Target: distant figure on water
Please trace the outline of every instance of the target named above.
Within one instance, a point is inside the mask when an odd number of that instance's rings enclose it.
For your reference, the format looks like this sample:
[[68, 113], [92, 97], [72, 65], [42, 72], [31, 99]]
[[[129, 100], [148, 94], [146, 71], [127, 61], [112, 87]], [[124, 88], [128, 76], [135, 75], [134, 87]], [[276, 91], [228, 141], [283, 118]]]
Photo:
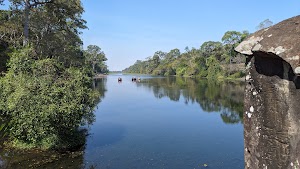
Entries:
[[141, 80], [141, 78], [140, 77], [136, 78], [137, 77], [132, 77], [132, 82], [137, 82], [135, 81], [140, 82]]
[[119, 77], [118, 80], [118, 82], [122, 82], [122, 78]]

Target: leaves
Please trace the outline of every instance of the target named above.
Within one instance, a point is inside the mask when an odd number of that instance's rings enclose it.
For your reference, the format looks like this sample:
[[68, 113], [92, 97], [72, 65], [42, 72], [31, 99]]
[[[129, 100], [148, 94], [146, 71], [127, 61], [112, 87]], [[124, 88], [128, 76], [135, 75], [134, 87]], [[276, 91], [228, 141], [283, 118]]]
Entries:
[[38, 145], [42, 144], [43, 140], [48, 139], [52, 140], [51, 146], [57, 145], [61, 139], [70, 135], [75, 131], [77, 127], [81, 125], [84, 120], [83, 117], [88, 117], [96, 103], [96, 97], [99, 95], [90, 89], [92, 79], [87, 76], [87, 72], [74, 67], [66, 68], [54, 59], [47, 59], [35, 60], [32, 56], [32, 49], [26, 48], [13, 53], [9, 64], [10, 68], [7, 74], [3, 79], [1, 85], [3, 89], [1, 95], [4, 99], [1, 101], [4, 106], [0, 109], [7, 113], [11, 120], [11, 133], [13, 138], [24, 143]]
[[[47, 148], [69, 145], [65, 140], [77, 140], [78, 130], [78, 126], [93, 122], [93, 109], [99, 98], [99, 92], [92, 91], [92, 72], [89, 63], [94, 61], [85, 55], [81, 48], [82, 42], [79, 36], [80, 30], [86, 28], [85, 23], [81, 16], [84, 10], [80, 0], [10, 0], [10, 11], [0, 11], [0, 19], [1, 23], [0, 27], [1, 45], [0, 56], [5, 55], [10, 48], [10, 58], [7, 64], [8, 69], [4, 77], [0, 77], [0, 114], [9, 118], [11, 126], [10, 131], [10, 138], [15, 146], [31, 145], [28, 147], [38, 147], [43, 146]], [[97, 55], [98, 66], [107, 70], [107, 66], [103, 63], [106, 59], [104, 52], [100, 51]], [[26, 24], [28, 27], [28, 41], [31, 43], [23, 47]], [[26, 15], [30, 21], [26, 22]]]
[[87, 64], [91, 65], [92, 68], [95, 73], [99, 72], [102, 73], [107, 73], [108, 71], [106, 64], [104, 63], [107, 59], [104, 53], [99, 46], [95, 45], [89, 45], [88, 47], [87, 45], [87, 50], [84, 51], [84, 54]]

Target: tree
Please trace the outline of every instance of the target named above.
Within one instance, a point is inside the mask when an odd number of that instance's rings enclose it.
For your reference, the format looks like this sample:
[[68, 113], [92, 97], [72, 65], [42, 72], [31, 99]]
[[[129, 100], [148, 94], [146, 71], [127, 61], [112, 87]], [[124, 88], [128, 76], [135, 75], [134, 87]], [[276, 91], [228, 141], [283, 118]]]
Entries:
[[209, 42], [205, 42], [201, 45], [200, 49], [202, 53], [202, 57], [203, 55], [206, 59], [211, 56], [215, 56], [219, 61], [221, 58], [221, 57], [223, 50], [223, 46], [221, 42], [207, 41]]
[[174, 49], [173, 49], [168, 53], [167, 53], [165, 57], [168, 62], [173, 61], [180, 56], [180, 50], [176, 48]]
[[96, 66], [99, 66], [101, 70], [101, 66], [103, 66], [103, 62], [107, 60], [107, 58], [106, 58], [104, 53], [99, 46], [95, 45], [89, 45], [88, 47], [87, 45], [87, 50], [85, 52], [86, 61], [92, 66], [93, 72], [96, 72]]
[[9, 46], [14, 47], [22, 46], [23, 36], [22, 27], [21, 20], [22, 20], [19, 16], [19, 15], [8, 10], [0, 10], [0, 23], [1, 21], [0, 28], [0, 39], [3, 41], [7, 42], [9, 45]]
[[35, 54], [31, 48], [25, 48], [12, 53], [9, 65], [10, 68], [5, 77], [0, 82], [0, 112], [3, 112], [10, 120], [11, 127], [10, 132], [10, 138], [13, 142], [13, 146], [23, 146], [45, 148], [70, 148], [75, 145], [71, 145], [65, 140], [72, 139], [79, 139], [74, 136], [82, 122], [92, 122], [89, 120], [82, 119], [85, 117], [92, 117], [88, 114], [92, 113], [97, 94], [93, 92], [89, 86], [91, 86], [91, 79], [85, 69], [80, 69], [73, 67], [67, 68], [55, 59], [48, 59], [36, 60], [34, 56]]
[[242, 37], [242, 33], [241, 33], [237, 31], [229, 31], [225, 32], [225, 33], [222, 38], [223, 43], [227, 45], [227, 44], [229, 45], [233, 45], [240, 42]]
[[154, 53], [154, 55], [159, 57], [161, 60], [164, 59], [165, 59], [166, 53], [167, 52], [157, 51]]
[[[19, 16], [21, 22], [24, 22], [19, 24], [23, 25], [23, 35], [24, 33], [23, 41], [23, 45], [26, 45], [28, 42], [33, 43], [38, 46], [38, 44], [43, 44], [42, 38], [49, 40], [49, 34], [52, 38], [57, 31], [63, 31], [66, 33], [61, 33], [62, 38], [69, 39], [71, 37], [65, 38], [70, 32], [78, 35], [78, 28], [84, 28], [85, 21], [81, 19], [81, 15], [83, 11], [80, 0], [9, 0], [11, 3], [12, 13]], [[51, 43], [49, 48], [49, 50], [53, 50]], [[56, 35], [56, 38], [61, 36]]]
[[29, 22], [30, 10], [35, 7], [44, 5], [48, 3], [53, 3], [54, 0], [10, 0], [13, 4], [14, 5], [18, 7], [20, 6], [24, 8], [24, 27], [24, 45], [26, 45], [28, 43], [29, 39]]
[[[0, 27], [1, 45], [0, 55], [4, 54], [2, 49], [11, 48], [10, 58], [8, 64], [9, 68], [5, 75], [0, 78], [0, 111], [1, 115], [5, 115], [10, 121], [11, 127], [9, 136], [13, 146], [19, 147], [21, 146], [55, 148], [70, 148], [70, 146], [78, 146], [78, 127], [93, 120], [91, 114], [96, 103], [99, 93], [92, 91], [92, 69], [87, 65], [88, 61], [84, 56], [84, 51], [81, 50], [82, 42], [79, 36], [81, 29], [85, 28], [85, 21], [80, 18], [83, 11], [80, 0], [10, 0], [12, 10], [6, 11], [1, 11], [0, 16], [1, 22]], [[105, 55], [101, 60], [106, 60]], [[23, 36], [27, 30], [25, 38]], [[20, 42], [24, 38], [24, 42]]]
[[258, 30], [264, 29], [269, 27], [273, 25], [273, 22], [268, 19], [267, 19], [259, 23], [259, 25], [255, 28]]
[[188, 46], [187, 47], [186, 45], [185, 50], [187, 53], [191, 51], [190, 50]]
[[225, 50], [227, 50], [227, 52], [230, 58], [230, 62], [231, 64], [231, 59], [236, 56], [236, 51], [235, 53], [234, 49], [240, 42], [246, 38], [249, 34], [247, 31], [244, 31], [243, 33], [236, 31], [226, 31], [222, 38], [222, 41], [225, 47]]

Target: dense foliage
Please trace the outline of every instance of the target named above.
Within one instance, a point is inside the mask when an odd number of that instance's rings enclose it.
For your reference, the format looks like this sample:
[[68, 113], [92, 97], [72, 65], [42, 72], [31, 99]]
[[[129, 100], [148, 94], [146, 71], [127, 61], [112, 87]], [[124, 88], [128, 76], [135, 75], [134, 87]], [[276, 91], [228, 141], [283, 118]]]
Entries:
[[[11, 10], [1, 11], [0, 15], [0, 19], [3, 24], [0, 25], [0, 34], [2, 38], [0, 42], [0, 57], [5, 59], [1, 60], [0, 67], [1, 74], [0, 83], [0, 114], [9, 120], [9, 144], [15, 147], [62, 148], [71, 148], [84, 143], [83, 134], [78, 128], [82, 125], [90, 123], [94, 121], [93, 109], [96, 103], [99, 99], [99, 92], [92, 90], [93, 84], [92, 82], [94, 74], [100, 71], [98, 71], [93, 72], [93, 65], [97, 65], [99, 70], [107, 70], [105, 54], [101, 51], [101, 59], [92, 60], [82, 48], [82, 42], [79, 36], [80, 30], [86, 28], [85, 22], [81, 17], [83, 10], [80, 0], [10, 0]], [[95, 48], [100, 48], [94, 45]]]
[[135, 64], [122, 71], [128, 73], [135, 73], [148, 74], [170, 76], [168, 75], [189, 76], [198, 76], [202, 77], [215, 78], [230, 77], [235, 78], [243, 76], [244, 68], [243, 63], [245, 62], [245, 58], [234, 51], [234, 48], [250, 34], [246, 31], [242, 32], [232, 31], [227, 31], [222, 38], [222, 42], [207, 41], [202, 44], [199, 49], [193, 48], [191, 50], [187, 47], [185, 48], [185, 52], [181, 53], [179, 49], [174, 49], [168, 52], [164, 52], [160, 51], [155, 52], [153, 56], [149, 57], [145, 61], [137, 60]]
[[101, 48], [95, 45], [89, 45], [88, 47], [87, 45], [87, 50], [84, 51], [84, 55], [86, 59], [86, 63], [91, 66], [92, 66], [93, 71], [96, 73], [108, 73], [108, 68], [105, 62], [108, 59], [105, 56], [104, 52], [101, 49]]

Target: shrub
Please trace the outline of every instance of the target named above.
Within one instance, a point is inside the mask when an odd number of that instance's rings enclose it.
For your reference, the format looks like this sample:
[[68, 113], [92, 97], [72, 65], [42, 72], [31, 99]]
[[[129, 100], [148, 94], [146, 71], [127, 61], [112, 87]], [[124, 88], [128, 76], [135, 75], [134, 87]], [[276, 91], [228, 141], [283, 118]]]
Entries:
[[66, 68], [60, 63], [54, 59], [48, 59], [36, 60], [32, 57], [33, 53], [30, 48], [26, 48], [12, 54], [9, 64], [9, 69], [6, 75], [1, 81], [0, 87], [2, 88], [0, 105], [0, 109], [11, 121], [10, 137], [15, 146], [20, 147], [36, 147], [51, 148], [57, 145], [66, 146], [61, 144], [66, 139], [74, 136], [82, 122], [91, 122], [91, 119], [87, 120], [83, 119], [85, 117], [92, 117], [88, 114], [92, 113], [96, 98], [98, 94], [91, 90], [91, 78], [87, 77], [88, 70], [71, 67]]
[[207, 67], [208, 65], [207, 74], [207, 78], [212, 79], [216, 79], [222, 76], [222, 69], [219, 62], [215, 57], [212, 56], [208, 58], [208, 60]]

